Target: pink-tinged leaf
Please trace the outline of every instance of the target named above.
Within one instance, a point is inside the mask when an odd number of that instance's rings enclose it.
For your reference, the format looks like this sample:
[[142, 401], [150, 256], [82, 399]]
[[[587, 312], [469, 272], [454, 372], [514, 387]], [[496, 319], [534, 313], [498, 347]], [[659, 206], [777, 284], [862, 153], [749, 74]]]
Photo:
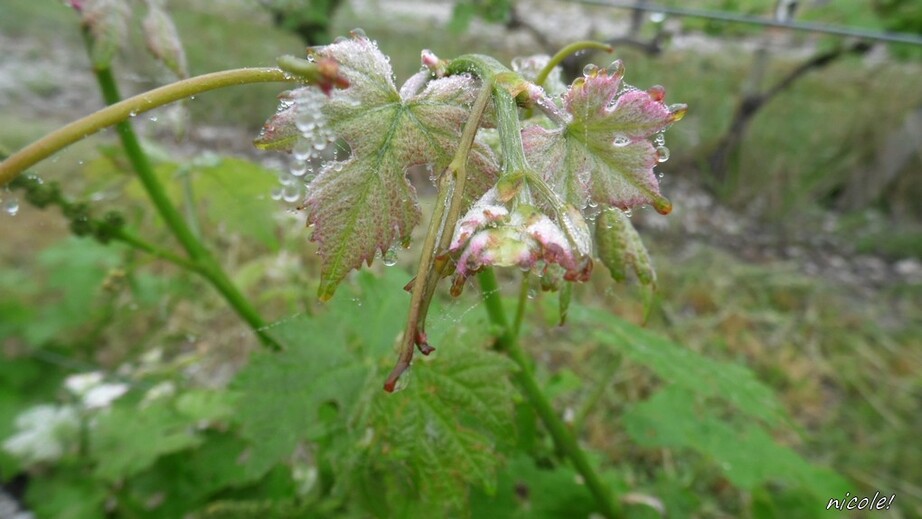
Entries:
[[616, 281], [622, 282], [627, 278], [628, 270], [633, 270], [642, 284], [655, 286], [656, 276], [648, 253], [637, 232], [626, 215], [618, 209], [606, 208], [597, 216], [596, 229], [596, 241], [599, 257]]
[[172, 19], [156, 1], [149, 1], [147, 14], [142, 23], [146, 46], [153, 56], [180, 78], [188, 78], [188, 69], [186, 55], [177, 31]]
[[649, 203], [662, 214], [671, 212], [671, 203], [660, 193], [658, 181], [653, 169], [657, 162], [657, 152], [649, 139], [685, 115], [685, 105], [666, 106], [663, 102], [665, 93], [662, 87], [654, 87], [650, 91], [624, 90], [622, 85], [623, 67], [618, 61], [607, 69], [589, 68], [583, 76], [575, 80], [564, 97], [564, 107], [572, 119], [564, 126], [553, 130], [531, 125], [523, 131], [523, 142], [530, 165], [540, 172], [547, 183], [567, 201], [581, 208], [591, 202], [627, 209]]
[[[414, 189], [405, 176], [407, 166], [429, 164], [436, 172], [445, 169], [455, 154], [462, 129], [479, 89], [479, 82], [471, 77], [455, 76], [430, 81], [419, 93], [420, 84], [405, 88], [402, 95], [396, 88], [389, 63], [373, 42], [361, 35], [323, 47], [311, 49], [315, 59], [331, 59], [339, 63], [339, 74], [348, 81], [350, 87], [332, 91], [321, 109], [326, 130], [347, 142], [351, 150], [350, 158], [326, 164], [310, 185], [304, 207], [308, 213], [308, 222], [314, 226], [312, 239], [320, 244], [319, 253], [322, 259], [320, 299], [329, 299], [338, 284], [349, 271], [373, 260], [377, 251], [384, 253], [397, 241], [407, 240], [421, 216]], [[490, 150], [477, 143], [467, 164], [472, 176], [487, 180], [469, 186], [475, 197], [494, 181], [498, 168]], [[281, 129], [272, 126], [271, 134], [285, 135]]]

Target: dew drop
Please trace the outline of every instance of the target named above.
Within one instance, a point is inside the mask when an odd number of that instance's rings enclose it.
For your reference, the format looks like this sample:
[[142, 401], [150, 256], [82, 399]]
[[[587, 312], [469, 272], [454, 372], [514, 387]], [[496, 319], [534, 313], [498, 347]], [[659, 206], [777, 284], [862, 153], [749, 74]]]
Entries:
[[312, 151], [312, 146], [311, 142], [303, 138], [299, 138], [292, 148], [292, 154], [296, 160], [300, 161], [304, 161], [308, 159]]
[[3, 208], [8, 215], [13, 216], [17, 215], [20, 207], [18, 199], [14, 198], [11, 198], [4, 203]]
[[652, 12], [649, 16], [650, 21], [654, 23], [662, 23], [666, 18], [666, 14], [662, 12]]
[[384, 253], [382, 262], [386, 266], [394, 266], [397, 262], [397, 253], [396, 248], [392, 246]]
[[296, 202], [301, 196], [301, 190], [295, 185], [284, 187], [282, 196], [283, 200], [290, 203]]
[[137, 116], [137, 112], [135, 111], [131, 111], [129, 114], [130, 118], [131, 116], [132, 118]]
[[289, 186], [293, 185], [296, 181], [295, 177], [290, 174], [286, 172], [281, 172], [279, 175], [279, 183], [283, 186]]
[[271, 197], [272, 199], [277, 201], [281, 200], [283, 196], [283, 192], [282, 188], [274, 188], [271, 193]]
[[397, 380], [393, 390], [394, 393], [404, 390], [408, 387], [410, 382], [411, 376], [411, 370], [412, 366], [409, 366], [400, 376]]
[[613, 141], [613, 145], [617, 147], [622, 147], [627, 146], [631, 142], [629, 138], [623, 134], [619, 134], [615, 136]]
[[654, 141], [657, 146], [661, 146], [665, 145], [665, 137], [663, 133], [658, 133], [655, 138]]
[[632, 209], [629, 208], [623, 211], [625, 216], [629, 218], [631, 218], [633, 214]]
[[668, 161], [670, 154], [670, 150], [665, 146], [659, 146], [655, 149], [657, 161], [661, 163]]
[[614, 60], [606, 69], [610, 76], [623, 76], [624, 72], [624, 63], [620, 60]]
[[664, 178], [664, 174], [663, 172], [659, 172], [657, 175], [658, 178], [660, 179]]
[[307, 163], [302, 161], [297, 161], [292, 164], [290, 171], [291, 175], [297, 177], [301, 177], [305, 175], [307, 171], [308, 167]]
[[588, 77], [589, 76], [594, 76], [598, 74], [599, 68], [597, 65], [591, 63], [584, 66], [583, 75]]
[[152, 116], [150, 116], [149, 120], [152, 122], [156, 122], [158, 121], [158, 117], [154, 115]]

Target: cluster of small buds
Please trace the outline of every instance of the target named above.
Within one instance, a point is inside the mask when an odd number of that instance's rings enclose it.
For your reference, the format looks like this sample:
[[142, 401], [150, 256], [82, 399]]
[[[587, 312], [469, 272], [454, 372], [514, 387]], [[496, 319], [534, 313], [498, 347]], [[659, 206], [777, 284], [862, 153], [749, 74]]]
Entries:
[[512, 209], [498, 199], [496, 188], [492, 188], [478, 201], [458, 223], [449, 250], [451, 254], [458, 254], [453, 293], [459, 293], [467, 277], [484, 267], [497, 266], [516, 266], [525, 271], [531, 271], [542, 277], [550, 265], [557, 265], [563, 269], [563, 278], [569, 281], [586, 281], [592, 269], [590, 232], [578, 209], [568, 206], [558, 214], [556, 222], [537, 208], [529, 204], [517, 203]]

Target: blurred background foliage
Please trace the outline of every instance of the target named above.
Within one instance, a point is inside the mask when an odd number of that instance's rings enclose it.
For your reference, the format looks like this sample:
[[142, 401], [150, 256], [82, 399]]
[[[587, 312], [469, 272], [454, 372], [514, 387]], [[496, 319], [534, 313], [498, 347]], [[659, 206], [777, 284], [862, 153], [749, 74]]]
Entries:
[[[391, 58], [399, 82], [419, 69], [419, 49], [430, 48], [443, 58], [483, 51], [507, 62], [514, 56], [551, 52], [572, 39], [612, 40], [634, 86], [664, 84], [670, 100], [689, 104], [689, 116], [667, 134], [672, 159], [662, 166], [664, 191], [677, 208], [669, 218], [638, 210], [634, 216], [660, 274], [655, 296], [632, 284], [614, 286], [601, 268], [576, 294], [569, 325], [556, 328], [556, 300], [535, 290], [524, 336], [546, 389], [633, 517], [820, 517], [829, 498], [896, 493], [895, 506], [881, 517], [922, 517], [922, 198], [922, 54], [919, 47], [873, 43], [865, 47], [841, 38], [546, 0], [384, 1], [173, 0], [167, 3], [185, 44], [191, 75], [240, 66], [270, 66], [277, 57], [362, 27]], [[326, 307], [312, 300], [319, 268], [300, 215], [272, 196], [285, 158], [255, 152], [248, 143], [276, 105], [277, 85], [231, 88], [189, 100], [185, 138], [174, 138], [182, 118], [165, 108], [134, 120], [169, 194], [289, 349], [277, 356], [260, 353], [255, 338], [201, 278], [132, 249], [74, 236], [58, 208], [32, 208], [17, 190], [0, 195], [0, 441], [29, 429], [22, 416], [41, 407], [42, 435], [38, 462], [0, 450], [0, 477], [6, 492], [39, 517], [402, 517], [468, 513], [474, 517], [586, 517], [596, 510], [589, 494], [504, 378], [510, 367], [488, 351], [477, 291], [441, 303], [432, 335], [442, 338], [437, 360], [415, 367], [408, 391], [386, 400], [378, 389], [409, 299], [401, 292], [417, 250], [400, 251], [398, 266], [361, 273]], [[0, 11], [0, 150], [16, 150], [55, 127], [101, 107], [73, 11], [59, 2], [3, 0]], [[116, 209], [131, 229], [151, 243], [171, 244], [110, 130], [79, 143], [33, 170], [99, 216]], [[922, 8], [913, 0], [843, 2], [800, 1], [794, 20], [922, 34]], [[143, 54], [140, 34], [133, 34], [114, 65], [125, 93], [140, 92], [169, 79], [164, 70]], [[64, 381], [87, 372], [102, 372], [107, 385], [128, 391], [99, 410]], [[775, 0], [669, 1], [664, 4], [772, 17]], [[745, 106], [824, 52], [835, 57], [799, 75], [748, 114], [743, 132], [733, 124]], [[585, 53], [565, 65], [571, 75], [591, 60], [606, 65], [613, 56]], [[508, 272], [503, 285], [512, 298], [516, 276]], [[714, 155], [732, 148], [717, 170]], [[422, 172], [417, 189], [430, 193]]]

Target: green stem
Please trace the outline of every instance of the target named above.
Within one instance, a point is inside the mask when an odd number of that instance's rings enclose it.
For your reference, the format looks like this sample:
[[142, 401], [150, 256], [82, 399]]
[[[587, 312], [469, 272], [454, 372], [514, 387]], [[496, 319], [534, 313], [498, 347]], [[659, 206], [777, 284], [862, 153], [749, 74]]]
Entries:
[[112, 234], [112, 238], [127, 244], [137, 249], [174, 264], [180, 267], [193, 272], [200, 272], [200, 265], [164, 249], [159, 248], [137, 237], [122, 229], [118, 229]]
[[52, 132], [10, 156], [0, 164], [0, 186], [3, 186], [28, 168], [69, 145], [112, 125], [128, 119], [133, 116], [170, 103], [204, 92], [229, 86], [265, 82], [288, 82], [293, 80], [288, 74], [277, 68], [244, 68], [218, 72], [195, 77], [169, 84], [116, 103], [62, 127]]
[[530, 271], [523, 274], [519, 292], [515, 316], [513, 326], [512, 333], [515, 337], [519, 337], [526, 307], [530, 288]]
[[602, 50], [610, 53], [614, 50], [612, 46], [604, 43], [593, 41], [578, 41], [570, 44], [564, 47], [554, 55], [551, 59], [539, 73], [536, 77], [534, 83], [539, 86], [543, 85], [552, 70], [570, 55], [581, 51], [590, 50]]
[[[265, 323], [248, 301], [237, 289], [203, 244], [197, 239], [167, 195], [165, 190], [157, 178], [146, 154], [143, 150], [129, 121], [123, 120], [116, 123], [117, 132], [130, 162], [144, 188], [161, 217], [188, 254], [194, 264], [198, 267], [195, 271], [199, 273], [215, 287], [233, 309], [253, 330], [264, 345], [272, 349], [281, 349], [280, 345], [268, 334], [264, 331]], [[122, 105], [116, 82], [110, 68], [99, 68], [94, 71], [105, 101], [111, 107]], [[105, 112], [106, 108], [96, 114]]]
[[497, 281], [492, 269], [485, 269], [478, 276], [484, 298], [486, 308], [491, 324], [500, 328], [503, 332], [496, 337], [495, 348], [507, 355], [517, 364], [519, 369], [513, 376], [520, 389], [525, 395], [550, 433], [558, 449], [566, 454], [582, 477], [586, 485], [597, 501], [602, 514], [610, 519], [621, 517], [621, 510], [611, 491], [606, 487], [590, 464], [584, 452], [541, 390], [533, 374], [529, 360], [508, 323], [499, 292]]
[[494, 108], [496, 113], [497, 127], [503, 158], [503, 175], [514, 174], [521, 175], [528, 171], [521, 135], [521, 124], [519, 118], [517, 105], [513, 96], [505, 89], [501, 87], [494, 87]]

